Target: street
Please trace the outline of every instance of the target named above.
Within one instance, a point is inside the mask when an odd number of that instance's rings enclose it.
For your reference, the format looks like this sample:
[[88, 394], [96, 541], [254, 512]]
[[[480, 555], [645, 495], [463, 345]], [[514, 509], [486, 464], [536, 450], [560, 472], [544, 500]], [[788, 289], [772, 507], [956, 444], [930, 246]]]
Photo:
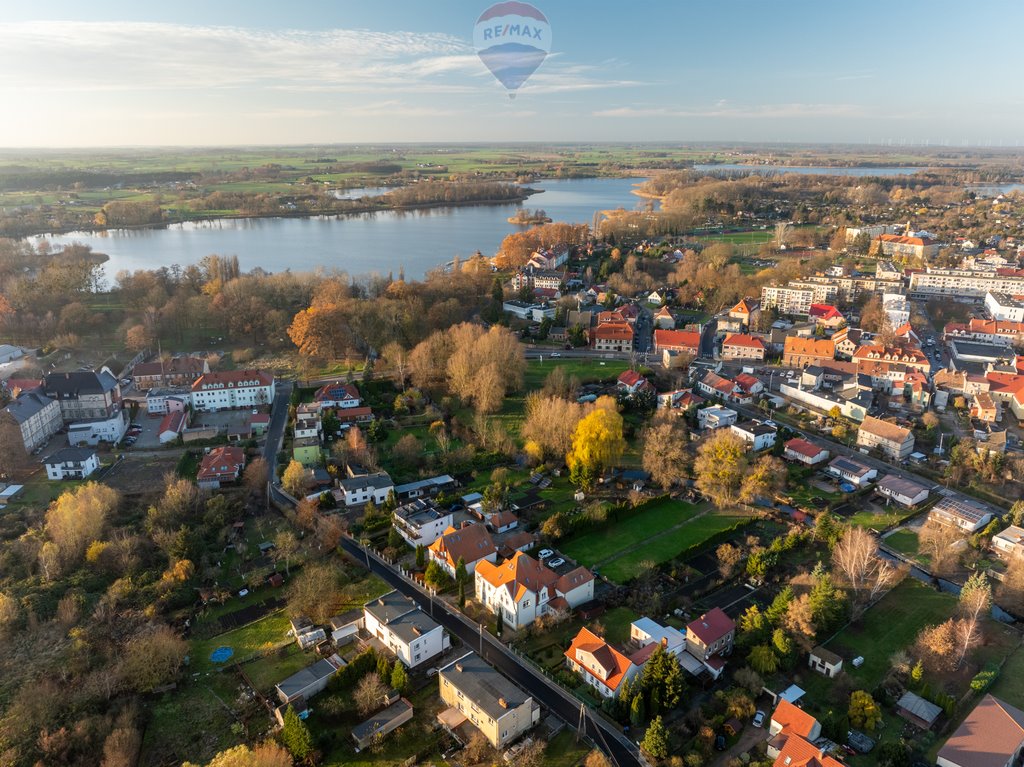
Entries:
[[[579, 721], [582, 702], [573, 697], [523, 661], [476, 623], [453, 611], [443, 601], [432, 599], [385, 562], [350, 538], [344, 538], [341, 545], [343, 549], [400, 592], [411, 598], [447, 630], [462, 641], [468, 649], [476, 651], [489, 663], [572, 726]], [[592, 741], [611, 757], [617, 767], [647, 767], [636, 746], [596, 714], [587, 711], [585, 731]]]

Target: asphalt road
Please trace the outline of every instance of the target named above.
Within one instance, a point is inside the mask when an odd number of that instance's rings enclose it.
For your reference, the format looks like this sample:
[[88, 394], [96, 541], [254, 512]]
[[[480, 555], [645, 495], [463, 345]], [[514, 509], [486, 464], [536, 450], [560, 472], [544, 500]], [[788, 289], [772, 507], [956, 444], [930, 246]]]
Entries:
[[[423, 611], [428, 613], [447, 630], [492, 665], [565, 721], [573, 725], [579, 721], [581, 703], [516, 656], [476, 623], [451, 610], [441, 600], [433, 600], [372, 552], [368, 553], [351, 538], [344, 538], [341, 545], [343, 549], [396, 589], [414, 600]], [[617, 767], [647, 767], [635, 746], [596, 715], [588, 711], [585, 721], [585, 733], [606, 753], [610, 755]]]
[[288, 405], [292, 384], [288, 382], [278, 382], [275, 395], [271, 410], [271, 420], [267, 432], [263, 451], [263, 455], [270, 469], [270, 483], [277, 484], [276, 470], [276, 455], [281, 446], [287, 421]]
[[717, 331], [717, 319], [713, 318], [704, 325], [701, 334], [699, 357], [709, 359], [714, 358], [714, 344]]

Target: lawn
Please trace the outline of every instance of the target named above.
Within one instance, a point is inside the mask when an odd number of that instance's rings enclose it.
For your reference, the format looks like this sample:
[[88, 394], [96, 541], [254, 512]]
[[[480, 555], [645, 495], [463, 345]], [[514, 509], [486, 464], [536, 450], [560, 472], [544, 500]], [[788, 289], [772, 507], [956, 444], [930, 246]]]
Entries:
[[559, 548], [562, 552], [587, 566], [598, 564], [627, 548], [662, 532], [672, 526], [690, 519], [698, 513], [697, 507], [685, 502], [662, 498], [647, 505], [644, 510], [620, 522], [613, 522], [600, 529], [574, 537]]
[[578, 743], [573, 728], [565, 728], [549, 742], [545, 751], [542, 763], [544, 767], [574, 767], [584, 760], [590, 749], [585, 743]]
[[885, 538], [883, 542], [888, 546], [896, 551], [907, 556], [916, 558], [919, 553], [919, 548], [920, 542], [917, 534], [911, 530], [905, 528], [896, 531]]
[[[953, 613], [956, 603], [955, 597], [932, 589], [912, 578], [908, 577], [879, 602], [868, 610], [860, 624], [849, 626], [827, 643], [828, 648], [841, 655], [846, 661], [843, 669], [867, 690], [873, 690], [890, 669], [890, 657], [897, 651], [909, 646], [923, 627], [942, 622]], [[855, 669], [850, 661], [857, 656], [864, 656], [864, 665]]]
[[234, 652], [229, 662], [242, 660], [256, 653], [269, 650], [275, 646], [283, 644], [290, 640], [287, 634], [290, 628], [289, 620], [283, 610], [278, 610], [253, 623], [209, 639], [192, 641], [191, 668], [199, 672], [206, 671], [221, 666], [210, 659], [210, 654], [219, 647], [224, 646], [232, 648]]
[[568, 376], [574, 376], [582, 383], [592, 382], [613, 379], [629, 368], [629, 362], [618, 360], [600, 360], [592, 358], [574, 358], [556, 359], [547, 358], [543, 361], [529, 359], [524, 377], [524, 391], [528, 392], [539, 389], [543, 386], [544, 381], [555, 367], [561, 367]]
[[650, 541], [637, 549], [609, 562], [601, 571], [603, 575], [614, 581], [622, 583], [636, 576], [643, 561], [651, 561], [657, 564], [670, 560], [682, 552], [707, 540], [718, 534], [731, 528], [749, 517], [745, 514], [730, 514], [718, 512], [695, 519], [680, 527]]
[[605, 639], [614, 645], [623, 646], [629, 641], [630, 633], [630, 624], [640, 617], [635, 611], [627, 607], [616, 607], [606, 612], [599, 620], [605, 628]]
[[994, 684], [989, 691], [995, 696], [1018, 708], [1024, 708], [1024, 648], [1018, 647], [1007, 660]]

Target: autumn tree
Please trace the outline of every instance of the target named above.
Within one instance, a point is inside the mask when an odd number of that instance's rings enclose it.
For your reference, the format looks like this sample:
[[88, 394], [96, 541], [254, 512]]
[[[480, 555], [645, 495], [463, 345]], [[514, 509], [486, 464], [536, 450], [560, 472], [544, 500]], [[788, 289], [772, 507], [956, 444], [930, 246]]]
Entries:
[[694, 467], [697, 489], [720, 508], [735, 504], [739, 498], [747, 466], [746, 453], [746, 445], [740, 437], [728, 430], [723, 429], [716, 431], [701, 444]]
[[742, 550], [733, 544], [727, 542], [718, 546], [716, 550], [716, 557], [718, 561], [718, 568], [720, 573], [723, 578], [729, 578], [742, 558]]
[[589, 489], [600, 473], [614, 464], [620, 458], [626, 447], [623, 431], [623, 420], [620, 414], [605, 408], [597, 408], [580, 420], [574, 432], [570, 449], [566, 456], [566, 463], [570, 472], [570, 478], [574, 484], [585, 489]]
[[962, 544], [962, 539], [956, 528], [951, 525], [945, 525], [933, 519], [929, 519], [922, 528], [918, 536], [920, 544], [920, 552], [929, 558], [929, 568], [933, 574], [940, 576], [951, 574], [959, 559], [959, 548]]
[[[268, 741], [250, 748], [246, 745], [238, 745], [217, 754], [205, 767], [292, 767], [294, 761], [288, 751], [272, 741]], [[201, 767], [190, 762], [185, 762], [181, 767]], [[130, 767], [136, 763], [132, 761]]]
[[387, 690], [386, 686], [377, 672], [370, 672], [361, 679], [354, 692], [354, 698], [360, 715], [365, 717], [382, 707]]
[[293, 458], [288, 464], [282, 476], [282, 485], [285, 491], [294, 497], [302, 499], [306, 494], [311, 486], [311, 480], [308, 472], [304, 466]]
[[50, 506], [45, 517], [45, 529], [56, 558], [54, 563], [63, 568], [73, 567], [79, 563], [90, 543], [100, 538], [108, 518], [118, 506], [120, 499], [119, 493], [111, 487], [94, 482], [90, 482], [73, 490], [63, 492]]
[[643, 432], [643, 450], [642, 463], [644, 470], [651, 474], [652, 480], [666, 490], [681, 478], [688, 456], [687, 450], [688, 438], [686, 427], [682, 419], [672, 418], [657, 420]]
[[[813, 647], [818, 628], [814, 621], [814, 613], [809, 594], [802, 594], [801, 596], [792, 600], [788, 606], [782, 623], [785, 628], [796, 640], [804, 650], [809, 650]], [[755, 666], [757, 670], [764, 672]]]
[[594, 748], [587, 754], [582, 767], [612, 767], [612, 766], [607, 757], [599, 750]]
[[8, 411], [4, 410], [0, 412], [0, 477], [8, 479], [13, 475], [31, 466], [32, 462], [30, 454], [25, 450], [23, 437], [20, 427]]
[[304, 565], [290, 584], [288, 594], [288, 612], [292, 617], [307, 616], [316, 623], [321, 624], [326, 623], [333, 614], [338, 594], [339, 576], [337, 569], [329, 562], [317, 562]]
[[865, 609], [885, 592], [894, 586], [903, 575], [903, 571], [878, 556], [878, 543], [874, 536], [861, 527], [849, 527], [832, 551], [832, 562], [836, 572], [844, 578], [852, 593], [853, 617], [858, 618]]
[[1024, 557], [1017, 556], [1009, 561], [1003, 580], [998, 587], [999, 604], [1016, 615], [1024, 614]]
[[269, 476], [269, 467], [266, 459], [261, 456], [251, 460], [244, 470], [243, 475], [243, 483], [250, 494], [255, 497], [262, 496], [266, 491], [266, 486]]
[[283, 561], [286, 569], [286, 575], [290, 575], [290, 561], [299, 552], [299, 543], [297, 538], [294, 533], [289, 530], [282, 530], [274, 537], [274, 557], [279, 561]]
[[912, 654], [917, 657], [926, 669], [933, 672], [951, 671], [955, 668], [957, 660], [958, 639], [955, 619], [951, 618], [940, 624], [926, 627], [920, 631], [915, 641]]
[[778, 657], [770, 646], [764, 645], [759, 645], [752, 648], [748, 660], [752, 669], [762, 675], [770, 675], [777, 671], [780, 665]]
[[880, 708], [869, 692], [858, 690], [851, 693], [848, 710], [848, 715], [851, 726], [863, 730], [873, 730], [881, 720], [882, 716]]
[[145, 632], [137, 634], [128, 643], [123, 654], [122, 669], [127, 684], [137, 692], [148, 693], [173, 680], [177, 674], [189, 650], [189, 644], [168, 626], [156, 626]]
[[740, 490], [740, 499], [746, 503], [752, 503], [759, 498], [763, 498], [771, 500], [784, 489], [787, 475], [786, 467], [780, 458], [772, 456], [761, 456], [743, 479]]
[[585, 411], [583, 405], [555, 396], [547, 396], [534, 392], [527, 396], [525, 406], [525, 420], [521, 428], [521, 435], [525, 441], [527, 452], [539, 462], [548, 459], [565, 456], [571, 448], [573, 435], [579, 422], [583, 417]]
[[136, 324], [127, 329], [125, 336], [125, 347], [131, 351], [136, 352], [144, 351], [152, 345], [152, 338], [151, 333], [143, 324]]

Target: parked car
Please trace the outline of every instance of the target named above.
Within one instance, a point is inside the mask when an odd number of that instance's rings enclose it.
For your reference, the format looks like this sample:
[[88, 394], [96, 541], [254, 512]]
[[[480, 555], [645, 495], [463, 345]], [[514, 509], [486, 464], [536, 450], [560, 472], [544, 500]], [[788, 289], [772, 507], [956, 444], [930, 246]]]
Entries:
[[755, 727], [762, 727], [766, 715], [764, 711], [758, 710], [755, 714], [752, 722]]
[[538, 559], [542, 560], [546, 559], [554, 555], [554, 551], [546, 548], [541, 550], [538, 554]]
[[560, 352], [554, 351], [549, 355], [553, 358], [557, 358], [561, 357], [561, 356]]
[[558, 567], [565, 564], [565, 559], [560, 557], [559, 558], [548, 561], [547, 565], [552, 568]]
[[720, 734], [716, 736], [714, 746], [717, 751], [724, 751], [726, 746], [726, 740], [724, 735]]

